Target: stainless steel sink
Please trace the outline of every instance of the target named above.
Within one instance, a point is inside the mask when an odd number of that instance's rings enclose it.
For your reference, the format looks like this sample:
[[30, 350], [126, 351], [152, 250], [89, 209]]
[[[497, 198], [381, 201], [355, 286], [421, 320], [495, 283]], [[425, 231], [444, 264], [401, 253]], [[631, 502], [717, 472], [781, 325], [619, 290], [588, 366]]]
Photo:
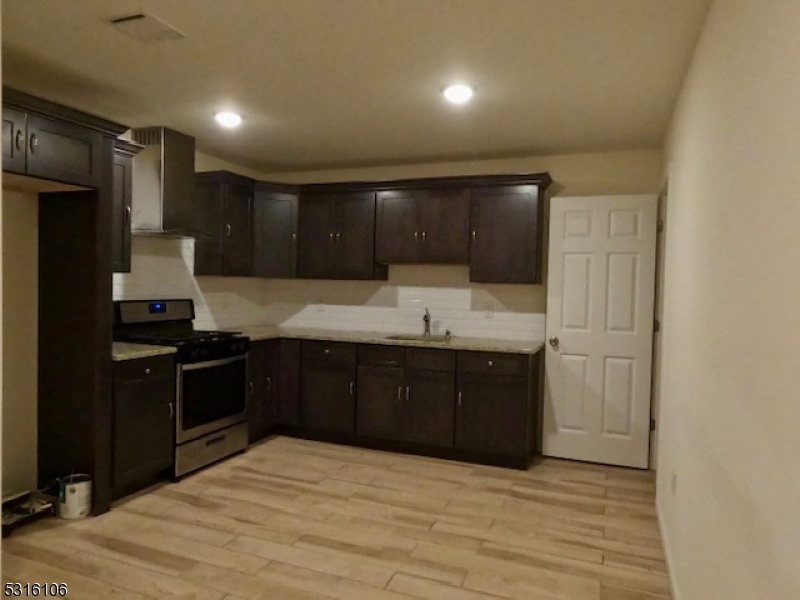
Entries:
[[430, 335], [426, 336], [422, 334], [399, 334], [387, 336], [385, 339], [390, 340], [405, 341], [428, 342], [432, 343], [435, 342], [446, 342], [450, 340], [450, 336], [444, 335]]

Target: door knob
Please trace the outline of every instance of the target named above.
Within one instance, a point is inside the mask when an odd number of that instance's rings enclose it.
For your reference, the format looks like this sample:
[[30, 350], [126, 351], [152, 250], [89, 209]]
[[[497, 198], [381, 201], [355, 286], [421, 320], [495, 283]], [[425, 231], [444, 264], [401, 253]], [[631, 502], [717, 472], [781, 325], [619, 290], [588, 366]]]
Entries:
[[552, 347], [556, 348], [559, 344], [559, 340], [558, 337], [552, 335], [549, 339], [549, 343]]

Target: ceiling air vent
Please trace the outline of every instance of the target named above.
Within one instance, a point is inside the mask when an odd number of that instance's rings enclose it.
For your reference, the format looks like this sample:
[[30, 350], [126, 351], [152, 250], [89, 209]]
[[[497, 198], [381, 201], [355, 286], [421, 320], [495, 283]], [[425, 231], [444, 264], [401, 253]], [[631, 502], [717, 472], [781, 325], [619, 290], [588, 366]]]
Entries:
[[165, 22], [152, 15], [145, 13], [139, 13], [110, 19], [109, 22], [119, 31], [135, 39], [146, 43], [163, 41], [176, 40], [186, 37], [184, 34]]

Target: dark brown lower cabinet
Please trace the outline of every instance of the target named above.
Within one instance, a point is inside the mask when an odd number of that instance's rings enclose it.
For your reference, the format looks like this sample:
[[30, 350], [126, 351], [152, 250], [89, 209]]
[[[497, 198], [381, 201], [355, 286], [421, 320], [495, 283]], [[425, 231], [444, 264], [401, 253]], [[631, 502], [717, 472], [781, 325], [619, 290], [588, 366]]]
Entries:
[[356, 379], [355, 348], [353, 344], [314, 342], [301, 343], [300, 412], [300, 425], [313, 431], [350, 434], [355, 433], [355, 383]]
[[172, 467], [174, 454], [174, 411], [176, 376], [174, 357], [170, 355], [114, 363], [113, 426], [113, 452], [112, 483], [115, 497], [132, 492], [138, 487], [146, 486], [161, 474]]
[[402, 440], [404, 436], [404, 398], [406, 394], [405, 377], [405, 369], [397, 367], [362, 365], [358, 367], [357, 419], [356, 428], [357, 435], [387, 440]]
[[280, 340], [263, 340], [251, 342], [248, 359], [249, 392], [248, 405], [249, 440], [251, 444], [265, 437], [279, 422], [279, 412]]
[[454, 402], [455, 380], [454, 373], [412, 369], [406, 369], [406, 380], [409, 392], [404, 411], [404, 439], [409, 442], [447, 447], [452, 447], [454, 443]]
[[455, 446], [459, 449], [508, 456], [526, 456], [529, 452], [529, 431], [531, 419], [528, 407], [528, 380], [523, 377], [500, 376], [469, 373], [459, 373], [457, 379], [457, 390], [455, 432]]
[[[448, 447], [453, 447], [455, 368], [454, 353], [450, 351], [380, 346], [361, 346], [359, 360], [370, 364], [359, 364], [358, 371], [356, 433], [361, 436], [384, 440], [408, 442]], [[427, 369], [411, 368], [406, 365], [425, 364]]]
[[301, 345], [300, 340], [286, 339], [279, 339], [278, 409], [278, 421], [279, 425], [296, 426], [300, 425], [300, 353]]

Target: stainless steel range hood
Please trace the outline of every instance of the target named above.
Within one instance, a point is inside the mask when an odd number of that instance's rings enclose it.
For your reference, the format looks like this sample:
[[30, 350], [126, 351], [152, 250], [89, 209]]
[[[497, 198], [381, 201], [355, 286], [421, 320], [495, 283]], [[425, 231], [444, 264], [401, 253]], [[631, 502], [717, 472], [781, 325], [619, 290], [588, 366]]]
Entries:
[[132, 234], [137, 235], [193, 235], [194, 220], [195, 168], [195, 141], [193, 137], [160, 126], [133, 129], [132, 139], [145, 147], [134, 157], [132, 187]]

